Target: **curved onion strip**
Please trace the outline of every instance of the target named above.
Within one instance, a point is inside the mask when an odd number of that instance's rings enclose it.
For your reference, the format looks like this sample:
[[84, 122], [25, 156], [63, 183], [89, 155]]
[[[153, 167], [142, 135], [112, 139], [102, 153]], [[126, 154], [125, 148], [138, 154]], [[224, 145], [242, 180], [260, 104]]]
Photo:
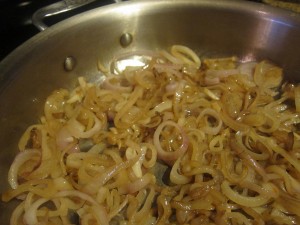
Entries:
[[244, 133], [247, 133], [249, 130], [250, 128], [251, 127], [238, 121], [233, 119], [229, 116], [225, 110], [222, 110], [220, 114], [220, 117], [224, 124], [226, 125], [235, 131], [240, 131]]
[[225, 152], [221, 152], [221, 169], [223, 174], [229, 181], [233, 183], [237, 183], [241, 180], [245, 179], [248, 173], [248, 170], [246, 166], [244, 166], [244, 169], [238, 175], [235, 170], [234, 159], [231, 153], [227, 151], [223, 151]]
[[211, 86], [216, 85], [220, 83], [220, 78], [218, 77], [213, 77], [205, 76], [204, 81], [205, 85], [207, 86]]
[[137, 221], [141, 221], [142, 220], [146, 217], [148, 213], [151, 209], [151, 207], [153, 203], [155, 196], [155, 191], [153, 187], [150, 187], [150, 190], [148, 195], [144, 203], [142, 208], [136, 213], [134, 217]]
[[273, 198], [277, 198], [279, 194], [279, 190], [278, 189], [274, 184], [270, 182], [264, 183], [264, 186], [262, 187], [259, 185], [252, 182], [254, 181], [246, 181], [244, 180], [239, 183], [241, 187], [248, 188], [246, 189], [251, 189], [251, 190], [256, 192], [263, 196]]
[[160, 51], [160, 54], [170, 62], [171, 62], [171, 63], [176, 65], [177, 64], [181, 66], [182, 64], [182, 60], [179, 59], [175, 57], [171, 54], [168, 52], [164, 50]]
[[175, 117], [179, 117], [180, 112], [181, 108], [182, 108], [180, 103], [183, 97], [184, 93], [184, 89], [186, 84], [184, 80], [182, 81], [180, 81], [175, 92], [173, 96], [173, 104], [171, 105], [173, 108], [173, 113]]
[[33, 149], [31, 150], [26, 150], [22, 152], [19, 153], [15, 158], [9, 170], [8, 175], [8, 181], [11, 187], [11, 188], [16, 189], [18, 188], [18, 172], [21, 166], [27, 161], [36, 158], [37, 156], [39, 161], [41, 157], [41, 153], [39, 150], [35, 150]]
[[237, 153], [239, 157], [243, 159], [247, 165], [251, 167], [255, 170], [257, 171], [257, 173], [261, 175], [266, 182], [267, 178], [267, 175], [264, 169], [256, 160], [252, 158], [247, 149], [243, 143], [242, 138], [243, 136], [241, 132], [237, 132], [235, 135], [235, 139], [230, 139], [230, 145], [233, 151], [234, 151]]
[[175, 76], [179, 79], [182, 79], [183, 75], [181, 71], [178, 69], [181, 69], [182, 65], [173, 64], [167, 65], [169, 64], [158, 64], [154, 65], [155, 70], [156, 68], [157, 73], [165, 73], [169, 75], [170, 76], [174, 75]]
[[155, 78], [154, 74], [152, 72], [145, 70], [143, 70], [139, 72], [141, 73], [135, 73], [135, 77], [134, 75], [135, 80], [134, 81], [139, 85], [146, 89], [150, 89], [154, 87], [155, 83], [155, 81], [154, 83]]
[[229, 182], [225, 180], [225, 181], [222, 182], [221, 187], [222, 192], [231, 200], [236, 203], [245, 206], [252, 207], [256, 207], [264, 205], [268, 203], [271, 199], [270, 197], [266, 197], [264, 196], [258, 195], [254, 197], [248, 196], [244, 196], [233, 190], [232, 189]]
[[2, 194], [2, 201], [6, 202], [24, 193], [29, 191], [37, 195], [45, 198], [49, 198], [56, 193], [57, 190], [54, 187], [54, 185], [52, 181], [48, 179], [36, 179], [34, 180], [30, 180], [25, 183], [20, 184], [17, 189], [13, 189], [6, 192]]
[[38, 224], [37, 215], [37, 211], [40, 206], [50, 200], [44, 198], [40, 198], [33, 203], [31, 205], [27, 210], [25, 210], [24, 218], [24, 222], [28, 225], [36, 225]]
[[209, 143], [209, 147], [210, 151], [215, 152], [219, 152], [223, 150], [224, 146], [223, 141], [224, 141], [224, 137], [220, 135], [218, 135], [214, 137]]
[[57, 146], [60, 150], [64, 150], [74, 141], [74, 137], [71, 134], [69, 130], [66, 126], [63, 126], [58, 132], [56, 136], [56, 142]]
[[[120, 77], [115, 75], [110, 75], [102, 82], [101, 87], [106, 90], [111, 90], [121, 92], [127, 92], [127, 93], [131, 92], [132, 88], [131, 86], [121, 86], [120, 82]], [[118, 80], [118, 83], [113, 83], [113, 80]]]
[[196, 199], [189, 202], [185, 202], [181, 201], [182, 202], [176, 201], [172, 201], [171, 204], [173, 208], [177, 209], [190, 211], [195, 210], [214, 210], [214, 206], [212, 205], [212, 201], [207, 199]]
[[74, 119], [74, 117], [70, 119], [67, 125], [67, 128], [68, 130], [72, 135], [73, 136], [77, 138], [89, 138], [96, 134], [101, 128], [101, 123], [99, 119], [92, 113], [94, 121], [94, 124], [92, 128], [86, 131], [85, 132], [84, 127], [80, 122], [79, 123], [75, 117]]
[[182, 157], [179, 157], [175, 162], [172, 167], [170, 174], [170, 181], [175, 184], [185, 184], [189, 183], [192, 179], [192, 177], [186, 176], [179, 173], [180, 169], [180, 165]]
[[19, 224], [18, 222], [20, 219], [24, 211], [24, 205], [25, 205], [24, 201], [20, 203], [14, 210], [10, 219], [10, 225], [14, 225]]
[[[220, 180], [221, 177], [220, 176], [215, 169], [208, 166], [200, 166], [202, 167], [197, 167], [190, 171], [186, 173], [189, 176], [195, 176], [205, 174], [209, 174], [212, 178], [211, 180], [207, 181], [202, 181], [201, 179], [201, 183], [207, 183], [211, 184], [215, 183]], [[196, 183], [198, 181], [196, 177], [195, 180]], [[191, 188], [192, 190], [192, 187]]]
[[267, 111], [263, 113], [265, 118], [265, 124], [261, 125], [263, 126], [258, 127], [259, 130], [265, 133], [271, 133], [277, 130], [278, 130], [281, 121], [279, 120], [278, 119], [277, 115], [274, 115], [274, 114]]
[[159, 212], [159, 216], [158, 220], [156, 224], [160, 225], [167, 224], [167, 221], [172, 212], [171, 211], [171, 207], [170, 203], [167, 199], [167, 196], [163, 195], [159, 195], [157, 199], [158, 208], [162, 209]]
[[185, 46], [179, 45], [173, 45], [171, 48], [171, 54], [177, 58], [181, 60], [186, 64], [194, 66], [197, 68], [199, 68], [201, 65], [201, 61], [199, 57], [194, 53], [194, 51], [189, 48]]
[[[226, 212], [222, 218], [223, 222], [228, 220], [229, 219], [233, 220], [234, 221], [238, 221], [238, 224], [248, 225], [252, 225], [253, 223], [244, 215], [240, 213], [236, 212]], [[227, 222], [224, 223], [227, 224]]]
[[[132, 166], [132, 170], [135, 175], [137, 178], [141, 178], [143, 174], [141, 164], [142, 166], [143, 159], [142, 159], [138, 161]], [[129, 146], [126, 150], [125, 155], [127, 159], [131, 159], [137, 156], [138, 152], [137, 154], [136, 150], [130, 147]], [[146, 152], [146, 148], [142, 147], [141, 150], [142, 151]]]
[[91, 208], [91, 210], [97, 221], [97, 224], [102, 225], [109, 225], [109, 219], [106, 211], [104, 207], [99, 205], [98, 206], [94, 205]]
[[131, 93], [130, 97], [127, 101], [125, 105], [118, 111], [114, 119], [114, 123], [116, 127], [127, 127], [127, 126], [122, 124], [120, 120], [130, 109], [135, 103], [143, 94], [144, 91], [143, 90], [140, 86], [136, 86], [132, 93]]
[[173, 63], [167, 64], [168, 63], [162, 64], [158, 63], [152, 66], [156, 69], [157, 69], [157, 70], [159, 73], [171, 71], [175, 70], [176, 71], [180, 70], [182, 67], [181, 65], [177, 64], [171, 64]]
[[111, 167], [107, 169], [107, 171], [99, 176], [96, 181], [89, 183], [83, 189], [89, 193], [95, 193], [99, 187], [100, 187], [110, 180], [113, 177], [119, 172], [122, 170], [127, 168], [135, 164], [140, 158], [144, 157], [145, 156], [141, 154], [141, 155], [116, 165]]
[[42, 161], [47, 160], [51, 160], [51, 159], [53, 156], [52, 150], [49, 144], [48, 140], [48, 136], [49, 134], [47, 129], [45, 128], [47, 127], [41, 127], [41, 131], [42, 137], [41, 136], [42, 142], [41, 146], [42, 152]]
[[[157, 151], [154, 146], [153, 144], [148, 143], [144, 143], [141, 145], [146, 148], [145, 157], [144, 161], [143, 159], [143, 163], [142, 165], [146, 168], [150, 168], [154, 166], [155, 166], [157, 159]], [[151, 157], [148, 157], [148, 152], [150, 152]]]
[[211, 126], [208, 124], [204, 127], [199, 128], [205, 132], [205, 133], [215, 135], [219, 133], [222, 127], [222, 120], [220, 118], [218, 113], [214, 110], [210, 108], [207, 108], [203, 110], [197, 118], [197, 122], [199, 122], [200, 119], [205, 116], [209, 116], [212, 117], [217, 120], [217, 125], [215, 126]]
[[255, 67], [257, 64], [258, 63], [254, 61], [250, 61], [250, 62], [241, 63], [238, 67], [237, 69], [239, 70], [240, 74], [247, 75], [250, 80], [253, 80], [254, 71]]
[[31, 125], [33, 126], [29, 126], [24, 133], [20, 139], [18, 145], [18, 147], [20, 151], [24, 151], [26, 148], [26, 146], [30, 138], [31, 132], [33, 129], [37, 129], [38, 130], [42, 129], [43, 125]]
[[83, 192], [76, 190], [64, 190], [62, 191], [61, 191], [57, 193], [56, 193], [54, 197], [56, 198], [67, 197], [77, 197], [85, 201], [87, 201], [93, 204], [98, 204], [91, 196]]
[[69, 197], [73, 196], [74, 197], [78, 197], [85, 201], [87, 201], [93, 204], [92, 209], [94, 215], [97, 219], [98, 223], [100, 221], [99, 225], [109, 225], [109, 220], [108, 215], [104, 207], [103, 206], [98, 204], [92, 197], [85, 193], [75, 190], [64, 190], [66, 191], [61, 191], [56, 194], [55, 197]]
[[277, 174], [282, 177], [285, 183], [285, 186], [288, 192], [294, 194], [300, 194], [300, 182], [291, 176], [287, 171], [280, 167], [276, 165], [271, 165], [273, 166], [269, 166], [266, 170], [269, 172], [272, 172]]
[[278, 87], [282, 81], [283, 78], [282, 73], [282, 69], [274, 65], [267, 61], [263, 61], [259, 63], [258, 63], [255, 68], [254, 75], [253, 74], [254, 81], [257, 85], [258, 86], [263, 88], [264, 90], [267, 89]]
[[109, 225], [109, 218], [105, 208], [101, 205], [100, 205], [89, 195], [85, 193], [75, 190], [69, 190], [65, 191], [61, 191], [56, 194], [55, 197], [59, 198], [62, 197], [71, 197], [69, 196], [77, 197], [85, 201], [87, 201], [93, 204], [91, 208], [93, 214], [97, 220], [99, 225]]
[[229, 76], [238, 74], [240, 73], [238, 69], [219, 70], [215, 70], [211, 69], [206, 71], [206, 76], [208, 79], [212, 79], [216, 78], [220, 79], [225, 78]]
[[67, 90], [61, 89], [60, 89], [48, 97], [45, 103], [44, 108], [45, 116], [47, 120], [51, 120], [54, 119], [54, 115], [58, 113], [62, 113], [63, 112], [63, 108], [65, 101], [69, 94]]
[[[188, 137], [187, 135], [181, 127], [176, 123], [172, 121], [168, 120], [163, 122], [156, 128], [153, 138], [154, 140], [154, 144], [157, 150], [158, 157], [163, 160], [167, 162], [174, 161], [185, 153], [188, 147]], [[172, 126], [176, 128], [180, 133], [182, 138], [182, 142], [181, 146], [177, 150], [170, 152], [165, 151], [162, 147], [160, 141], [160, 135], [165, 126]]]
[[298, 159], [296, 158], [295, 158], [287, 152], [277, 144], [275, 142], [273, 139], [267, 139], [267, 143], [269, 147], [270, 146], [273, 151], [279, 154], [285, 158], [290, 164], [294, 166], [297, 171], [300, 172], [300, 163]]
[[108, 216], [109, 216], [110, 220], [112, 218], [122, 211], [123, 208], [124, 210], [124, 208], [128, 203], [128, 196], [127, 194], [124, 200], [115, 210], [110, 212]]
[[148, 184], [155, 183], [155, 177], [153, 174], [147, 173], [142, 177], [131, 183], [127, 184], [124, 186], [119, 188], [120, 195], [121, 194], [132, 194], [137, 192], [141, 190], [147, 186]]

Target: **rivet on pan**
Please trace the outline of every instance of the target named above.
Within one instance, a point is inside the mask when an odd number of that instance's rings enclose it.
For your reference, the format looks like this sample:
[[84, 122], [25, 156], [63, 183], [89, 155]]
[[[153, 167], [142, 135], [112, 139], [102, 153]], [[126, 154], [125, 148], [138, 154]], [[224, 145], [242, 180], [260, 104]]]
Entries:
[[76, 59], [74, 57], [70, 56], [68, 56], [67, 58], [66, 56], [64, 63], [64, 67], [65, 71], [72, 71], [75, 67], [76, 63]]
[[131, 44], [133, 40], [133, 36], [129, 33], [125, 33], [121, 35], [120, 39], [120, 43], [122, 47], [126, 47], [130, 45]]

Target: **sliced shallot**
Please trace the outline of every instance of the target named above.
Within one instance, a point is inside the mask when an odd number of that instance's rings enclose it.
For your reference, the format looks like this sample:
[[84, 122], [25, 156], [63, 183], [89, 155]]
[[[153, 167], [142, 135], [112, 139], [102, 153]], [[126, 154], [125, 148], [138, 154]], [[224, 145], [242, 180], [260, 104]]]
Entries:
[[[158, 157], [166, 162], [170, 162], [174, 161], [185, 153], [188, 147], [189, 140], [187, 135], [181, 127], [176, 123], [170, 120], [169, 120], [162, 122], [157, 128], [154, 134], [153, 140], [154, 138], [154, 144], [157, 150]], [[166, 126], [172, 126], [176, 128], [180, 133], [182, 138], [182, 143], [180, 147], [177, 150], [173, 151], [166, 151], [162, 148], [160, 140], [160, 136], [162, 131]]]
[[36, 157], [41, 157], [41, 152], [38, 150], [33, 149], [29, 150], [26, 150], [19, 153], [15, 158], [9, 170], [8, 175], [8, 181], [11, 187], [11, 188], [16, 189], [18, 186], [18, 172], [21, 166], [27, 161]]

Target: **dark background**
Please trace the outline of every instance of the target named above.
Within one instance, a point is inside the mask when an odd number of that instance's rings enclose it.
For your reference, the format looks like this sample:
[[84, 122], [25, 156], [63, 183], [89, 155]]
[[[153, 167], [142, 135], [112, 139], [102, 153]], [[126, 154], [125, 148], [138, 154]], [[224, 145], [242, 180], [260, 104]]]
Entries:
[[[59, 0], [0, 0], [0, 61], [18, 46], [39, 32], [37, 28], [32, 24], [31, 19], [32, 16], [35, 11], [44, 6], [57, 2]], [[71, 11], [67, 13], [49, 17], [45, 21], [47, 25], [53, 24], [63, 19], [67, 18], [71, 16], [87, 10], [109, 4], [113, 4], [115, 2], [112, 0], [96, 0], [96, 1], [88, 5]], [[260, 0], [251, 0], [253, 1], [260, 2]]]
[[[56, 2], [60, 0], [0, 0], [0, 61], [12, 51], [31, 37], [38, 33], [40, 31], [31, 23], [31, 18], [34, 12], [38, 9]], [[80, 8], [70, 11], [66, 13], [57, 15], [50, 17], [44, 20], [47, 25], [51, 25], [62, 20], [71, 16], [87, 10], [109, 4], [113, 4], [115, 2], [112, 0], [96, 0], [96, 1]]]

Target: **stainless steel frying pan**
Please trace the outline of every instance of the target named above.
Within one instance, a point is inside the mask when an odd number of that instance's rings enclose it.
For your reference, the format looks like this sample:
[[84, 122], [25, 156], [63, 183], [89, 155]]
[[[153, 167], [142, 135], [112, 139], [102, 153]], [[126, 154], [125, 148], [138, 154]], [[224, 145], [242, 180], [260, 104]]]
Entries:
[[[71, 88], [75, 84], [77, 76], [86, 76], [89, 80], [97, 79], [101, 76], [97, 68], [97, 60], [101, 60], [104, 65], [108, 65], [111, 59], [116, 55], [126, 52], [138, 50], [152, 50], [166, 48], [174, 44], [181, 44], [189, 46], [201, 56], [221, 56], [236, 55], [244, 60], [261, 59], [269, 59], [283, 67], [286, 79], [298, 82], [300, 78], [300, 15], [289, 11], [285, 11], [262, 4], [244, 1], [204, 0], [151, 0], [147, 1], [136, 1], [113, 4], [86, 12], [66, 20], [45, 30], [28, 41], [18, 48], [0, 63], [0, 192], [4, 192], [8, 188], [7, 181], [7, 173], [10, 165], [17, 151], [17, 143], [25, 128], [36, 122], [43, 111], [43, 102], [52, 90], [59, 88]], [[9, 224], [10, 215], [14, 202], [8, 204], [0, 202], [0, 223], [4, 225]], [[69, 67], [65, 65], [66, 58], [71, 59]]]

